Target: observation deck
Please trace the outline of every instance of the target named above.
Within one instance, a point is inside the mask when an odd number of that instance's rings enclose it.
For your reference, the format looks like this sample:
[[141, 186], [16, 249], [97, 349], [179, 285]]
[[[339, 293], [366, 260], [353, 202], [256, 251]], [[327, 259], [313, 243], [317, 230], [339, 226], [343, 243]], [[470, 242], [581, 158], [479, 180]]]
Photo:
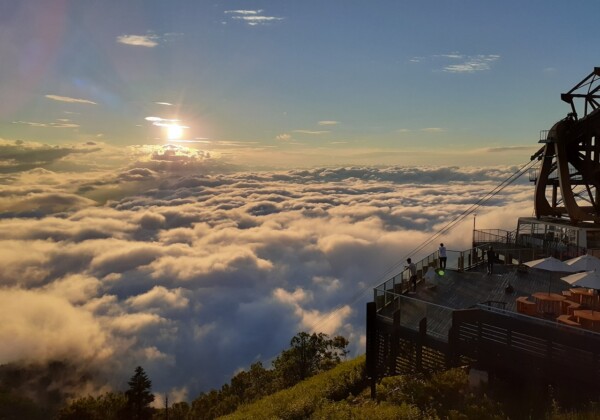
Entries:
[[[558, 303], [558, 313], [548, 313], [542, 305], [526, 313], [521, 306], [524, 301], [536, 306], [534, 302], [526, 299], [544, 293], [562, 300], [572, 286], [560, 279], [568, 274], [524, 268], [523, 263], [542, 257], [543, 249], [515, 244], [515, 232], [493, 231], [474, 231], [475, 248], [464, 251], [447, 251], [447, 266], [444, 272], [437, 270], [439, 263], [437, 251], [417, 263], [418, 283], [416, 293], [409, 292], [409, 277], [406, 271], [387, 280], [374, 288], [373, 302], [367, 303], [367, 371], [373, 382], [384, 376], [417, 371], [429, 372], [456, 366], [475, 366], [486, 371], [490, 374], [507, 377], [511, 380], [578, 387], [589, 390], [600, 391], [600, 329], [585, 328], [573, 321], [560, 322], [563, 308], [566, 315], [571, 305]], [[483, 254], [491, 244], [497, 255], [493, 274], [487, 274]], [[571, 250], [582, 254], [583, 249]]]
[[[367, 303], [367, 370], [372, 382], [372, 395], [378, 378], [408, 371], [430, 371], [455, 366], [476, 366], [492, 375], [512, 377], [517, 384], [531, 383], [600, 392], [600, 300], [597, 293], [581, 293], [560, 279], [567, 274], [525, 269], [523, 263], [550, 256], [564, 260], [586, 254], [600, 257], [600, 123], [600, 67], [595, 67], [591, 73], [560, 98], [572, 107], [568, 115], [540, 134], [541, 148], [531, 157], [530, 162], [501, 184], [500, 190], [530, 169], [530, 180], [535, 182], [534, 203], [535, 217], [521, 217], [514, 232], [498, 230], [474, 231], [472, 248], [465, 251], [447, 251], [447, 263], [444, 273], [439, 272], [439, 257], [436, 251], [416, 263], [419, 282], [415, 293], [409, 293], [409, 274], [407, 270], [390, 277], [374, 289], [373, 302]], [[485, 252], [492, 245], [497, 257], [493, 275], [482, 270]], [[483, 197], [461, 216], [467, 215], [499, 190], [495, 189]], [[584, 100], [583, 116], [578, 116], [574, 100]], [[455, 226], [452, 221], [438, 235]], [[537, 160], [540, 164], [534, 170], [531, 164]]]

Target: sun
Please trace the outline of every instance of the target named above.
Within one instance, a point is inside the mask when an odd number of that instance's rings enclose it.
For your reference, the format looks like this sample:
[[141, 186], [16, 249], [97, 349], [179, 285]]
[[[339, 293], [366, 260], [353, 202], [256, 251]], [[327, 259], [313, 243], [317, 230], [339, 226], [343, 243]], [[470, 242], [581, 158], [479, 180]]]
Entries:
[[169, 140], [176, 140], [180, 139], [183, 135], [183, 127], [179, 125], [174, 124], [170, 124], [166, 127], [167, 129], [167, 136]]

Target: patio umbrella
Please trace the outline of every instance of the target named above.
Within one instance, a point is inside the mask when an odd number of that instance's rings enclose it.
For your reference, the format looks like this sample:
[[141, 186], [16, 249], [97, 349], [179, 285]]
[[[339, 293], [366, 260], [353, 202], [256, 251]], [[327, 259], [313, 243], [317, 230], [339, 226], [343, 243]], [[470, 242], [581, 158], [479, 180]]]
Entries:
[[573, 274], [562, 278], [561, 279], [574, 286], [578, 286], [587, 288], [592, 289], [600, 290], [600, 273], [596, 270]]
[[555, 258], [551, 257], [530, 261], [525, 263], [529, 267], [548, 271], [559, 272], [573, 272], [577, 271], [577, 270], [565, 263]]
[[579, 271], [587, 271], [596, 270], [600, 271], [600, 259], [591, 255], [587, 254], [566, 261], [564, 262]]

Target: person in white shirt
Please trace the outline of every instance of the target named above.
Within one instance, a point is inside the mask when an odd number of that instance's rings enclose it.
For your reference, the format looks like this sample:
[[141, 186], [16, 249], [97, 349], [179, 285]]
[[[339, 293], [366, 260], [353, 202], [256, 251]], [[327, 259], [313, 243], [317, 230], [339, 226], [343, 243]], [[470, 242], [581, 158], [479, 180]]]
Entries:
[[440, 268], [444, 270], [446, 269], [447, 256], [446, 253], [446, 248], [442, 242], [439, 247], [438, 251], [440, 262]]

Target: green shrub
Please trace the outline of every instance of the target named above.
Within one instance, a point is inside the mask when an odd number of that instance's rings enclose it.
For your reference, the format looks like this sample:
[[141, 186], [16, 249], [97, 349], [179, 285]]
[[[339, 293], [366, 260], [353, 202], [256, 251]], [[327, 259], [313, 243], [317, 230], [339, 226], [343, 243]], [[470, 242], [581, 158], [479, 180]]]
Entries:
[[408, 403], [416, 405], [423, 408], [427, 407], [430, 403], [431, 396], [427, 388], [427, 383], [423, 376], [419, 374], [408, 374], [404, 375], [383, 378], [377, 389], [377, 401], [385, 401], [399, 405], [403, 403]]
[[407, 403], [412, 404], [431, 416], [437, 416], [441, 418], [457, 419], [500, 419], [506, 417], [499, 404], [493, 401], [483, 394], [473, 393], [469, 388], [467, 373], [461, 369], [451, 369], [446, 371], [436, 373], [428, 378], [421, 374], [410, 374], [394, 377], [384, 378], [378, 388], [378, 400], [398, 405]]
[[83, 419], [96, 420], [115, 420], [123, 418], [127, 403], [127, 397], [122, 393], [113, 393], [109, 392], [96, 397], [88, 396], [79, 398], [72, 401], [61, 409], [56, 416], [56, 420], [79, 420]]
[[418, 408], [414, 406], [406, 404], [397, 405], [386, 403], [367, 402], [360, 405], [352, 405], [345, 401], [339, 402], [329, 402], [325, 403], [312, 415], [311, 419], [320, 420], [347, 420], [345, 419], [361, 420], [422, 420], [426, 418]]
[[591, 403], [590, 406], [585, 408], [580, 411], [574, 412], [576, 411], [554, 412], [548, 416], [549, 420], [600, 420], [600, 411], [597, 407], [597, 404]]

